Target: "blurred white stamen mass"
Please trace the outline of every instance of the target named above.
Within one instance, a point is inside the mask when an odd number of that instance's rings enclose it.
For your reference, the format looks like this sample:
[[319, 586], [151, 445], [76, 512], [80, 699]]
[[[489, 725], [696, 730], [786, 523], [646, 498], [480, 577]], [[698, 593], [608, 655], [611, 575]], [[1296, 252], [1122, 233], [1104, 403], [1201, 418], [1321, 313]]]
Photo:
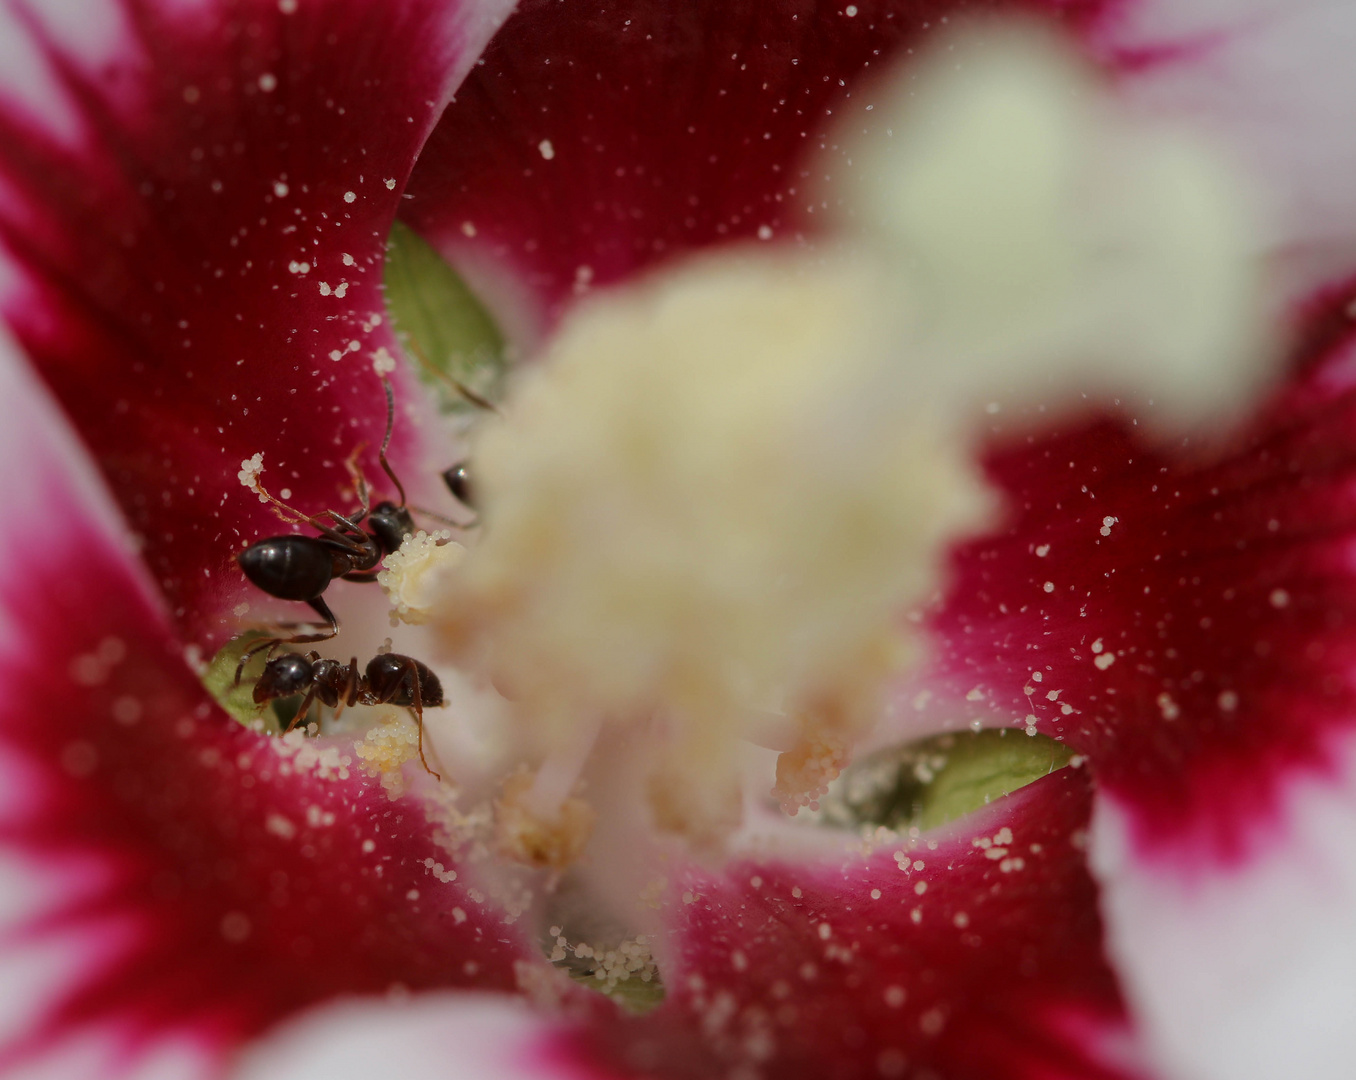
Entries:
[[709, 255], [579, 303], [539, 363], [522, 372], [496, 423], [487, 422], [474, 453], [484, 532], [434, 601], [419, 600], [463, 663], [485, 672], [547, 755], [536, 786], [518, 774], [501, 805], [512, 807], [515, 835], [548, 844], [535, 829], [566, 803], [571, 826], [550, 836], [552, 865], [576, 852], [586, 818], [569, 786], [601, 723], [638, 725], [654, 743], [647, 792], [652, 821], [700, 843], [715, 842], [740, 820], [735, 744], [767, 723], [766, 702], [778, 701], [795, 745], [780, 756], [774, 790], [788, 812], [814, 802], [881, 714], [884, 687], [920, 656], [925, 644], [902, 614], [938, 595], [949, 545], [994, 523], [999, 505], [978, 471], [976, 446], [993, 391], [1019, 388], [1018, 403], [1055, 404], [1120, 397], [1160, 429], [1231, 414], [1258, 384], [1268, 352], [1251, 228], [1237, 183], [1200, 142], [1125, 115], [1098, 81], [1044, 36], [988, 31], [873, 100], [872, 130], [855, 138], [837, 241], [812, 253], [766, 244]]

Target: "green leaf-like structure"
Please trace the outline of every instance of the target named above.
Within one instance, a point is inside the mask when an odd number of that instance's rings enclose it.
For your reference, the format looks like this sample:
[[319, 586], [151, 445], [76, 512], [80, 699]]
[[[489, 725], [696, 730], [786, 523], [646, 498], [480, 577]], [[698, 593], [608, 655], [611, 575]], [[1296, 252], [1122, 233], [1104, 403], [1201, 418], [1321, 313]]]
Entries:
[[504, 337], [486, 309], [441, 255], [407, 226], [397, 220], [390, 235], [384, 277], [387, 307], [397, 333], [425, 382], [435, 389], [444, 412], [464, 412], [482, 407], [472, 397], [491, 403], [499, 398], [506, 366]]
[[[265, 653], [259, 653], [245, 666], [239, 684], [235, 683], [235, 672], [241, 656], [248, 648], [266, 636], [261, 631], [251, 631], [226, 643], [213, 658], [201, 676], [205, 688], [227, 713], [241, 723], [250, 726], [261, 719], [270, 730], [281, 730], [281, 725], [285, 722], [277, 708], [283, 702], [273, 702], [261, 709], [253, 703], [253, 687], [265, 668]], [[289, 716], [295, 712], [297, 702], [292, 700]]]
[[1072, 753], [1060, 743], [1040, 735], [1028, 736], [1017, 729], [997, 729], [978, 732], [948, 733], [873, 754], [848, 768], [821, 802], [821, 819], [827, 824], [850, 827], [881, 826], [900, 831], [911, 828], [923, 830], [939, 827], [1016, 790], [1068, 764]]

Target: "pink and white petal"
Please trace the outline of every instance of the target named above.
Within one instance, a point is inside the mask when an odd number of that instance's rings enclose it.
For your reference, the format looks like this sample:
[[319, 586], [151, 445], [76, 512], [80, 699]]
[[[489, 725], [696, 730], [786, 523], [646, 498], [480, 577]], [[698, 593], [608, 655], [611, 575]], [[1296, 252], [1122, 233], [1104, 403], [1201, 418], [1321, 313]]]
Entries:
[[565, 1025], [533, 1011], [525, 1002], [465, 993], [422, 995], [414, 999], [391, 1002], [357, 1001], [334, 1005], [303, 1015], [255, 1046], [232, 1074], [232, 1080], [369, 1080], [373, 1077], [399, 1077], [403, 1080], [442, 1080], [453, 1075], [459, 1080], [607, 1080], [615, 1074], [584, 1062], [568, 1048]]
[[1137, 0], [1125, 4], [1099, 29], [1098, 46], [1124, 72], [1123, 91], [1150, 111], [1175, 119], [1196, 121], [1226, 141], [1238, 161], [1265, 184], [1277, 215], [1268, 244], [1282, 265], [1292, 295], [1299, 295], [1356, 267], [1356, 194], [1345, 180], [1356, 167], [1356, 141], [1351, 138], [1349, 118], [1356, 95], [1356, 76], [1348, 59], [1356, 45], [1356, 10], [1340, 0]]
[[1345, 1075], [1350, 1048], [1327, 1008], [1356, 994], [1344, 962], [1356, 945], [1356, 924], [1350, 916], [1350, 850], [1356, 843], [1356, 782], [1351, 749], [1356, 732], [1356, 574], [1356, 455], [1349, 288], [1337, 288], [1312, 308], [1295, 362], [1295, 377], [1229, 452], [1151, 449], [1125, 425], [1100, 420], [993, 453], [989, 467], [1014, 507], [1007, 531], [958, 552], [956, 582], [934, 621], [940, 641], [937, 678], [915, 700], [920, 717], [1003, 724], [1026, 720], [1089, 757], [1099, 790], [1092, 854], [1104, 885], [1109, 942], [1135, 1018], [1147, 1025], [1168, 1075], [1190, 1078], [1262, 1075], [1283, 1060], [1286, 1075]]
[[1095, 886], [1087, 872], [1082, 847], [1091, 791], [1085, 773], [1066, 768], [923, 840], [897, 843], [868, 855], [798, 864], [758, 858], [735, 863], [719, 872], [689, 866], [673, 881], [670, 935], [663, 949], [668, 999], [648, 1017], [599, 1025], [578, 1045], [592, 1055], [650, 1077], [754, 1075], [811, 1080], [932, 1075], [955, 1080], [1109, 1080], [1141, 1076], [1114, 975], [1103, 956]]
[[8, 975], [0, 983], [0, 1070], [7, 1075], [163, 1075], [169, 1061], [185, 1075], [213, 1074], [237, 1043], [309, 1005], [339, 994], [459, 986], [508, 991], [515, 986], [514, 962], [534, 954], [518, 934], [472, 900], [466, 882], [435, 879], [425, 860], [450, 861], [412, 805], [393, 806], [379, 786], [350, 775], [339, 751], [291, 747], [245, 729], [216, 709], [187, 665], [156, 590], [132, 555], [129, 539], [74, 435], [7, 341], [0, 343], [0, 445], [10, 469], [6, 508], [18, 524], [0, 536], [0, 681], [6, 688], [0, 707], [0, 954]]
[[[28, 59], [0, 76], [0, 258], [9, 263], [0, 308], [92, 452], [144, 546], [144, 555], [181, 629], [208, 645], [228, 632], [217, 616], [239, 597], [231, 549], [278, 525], [234, 480], [241, 461], [262, 450], [272, 487], [290, 489], [296, 502], [316, 512], [336, 502], [350, 451], [365, 442], [370, 475], [385, 419], [385, 401], [370, 363], [374, 350], [395, 347], [380, 291], [385, 242], [412, 163], [443, 104], [511, 5], [511, 0], [247, 0], [176, 4], [163, 0], [112, 0], [75, 5], [15, 2], [0, 17], [0, 40]], [[417, 490], [417, 440], [403, 423], [395, 450]]]
[[[503, 291], [505, 317], [524, 316], [514, 306], [528, 306], [539, 327], [551, 323], [574, 297], [687, 251], [732, 240], [795, 240], [816, 230], [816, 207], [808, 202], [800, 166], [808, 153], [825, 142], [865, 76], [874, 75], [968, 7], [962, 0], [861, 0], [856, 4], [771, 4], [748, 0], [704, 0], [676, 5], [665, 0], [626, 0], [580, 17], [574, 9], [548, 0], [525, 0], [505, 24], [434, 130], [413, 175], [401, 216], [479, 284], [491, 302]], [[1009, 0], [985, 7], [1049, 15], [1082, 35], [1114, 4], [1103, 0]]]
[[1356, 1051], [1356, 879], [1356, 741], [1349, 736], [1335, 749], [1333, 774], [1321, 777], [1296, 772], [1283, 787], [1269, 832], [1247, 859], [1223, 866], [1184, 843], [1173, 850], [1144, 851], [1135, 839], [1134, 811], [1106, 795], [1099, 800], [1092, 826], [1092, 865], [1101, 885], [1108, 947], [1148, 1049], [1165, 1074], [1175, 1080], [1266, 1080], [1281, 1076], [1342, 1080], [1350, 1076]]

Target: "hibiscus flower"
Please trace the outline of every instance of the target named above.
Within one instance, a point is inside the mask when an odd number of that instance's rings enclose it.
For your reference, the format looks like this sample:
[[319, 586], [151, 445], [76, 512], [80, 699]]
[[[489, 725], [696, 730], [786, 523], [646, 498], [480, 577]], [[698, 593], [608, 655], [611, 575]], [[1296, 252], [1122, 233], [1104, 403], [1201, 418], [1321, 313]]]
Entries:
[[[194, 668], [265, 607], [235, 574], [231, 554], [278, 524], [235, 480], [240, 463], [259, 453], [294, 506], [332, 506], [354, 446], [381, 442], [386, 406], [369, 357], [400, 351], [379, 286], [386, 241], [397, 213], [468, 278], [524, 351], [549, 337], [580, 296], [724, 240], [778, 241], [818, 231], [797, 171], [871, 75], [923, 46], [964, 4], [577, 5], [283, 0], [187, 5], [131, 0], [87, 6], [16, 3], [6, 10], [0, 118], [0, 296], [13, 337], [3, 369], [12, 528], [3, 588], [6, 962], [4, 1067], [16, 1075], [247, 1075], [1198, 1077], [1346, 1074], [1352, 979], [1349, 631], [1352, 601], [1347, 534], [1349, 185], [1344, 182], [1344, 58], [1356, 26], [1340, 8], [1212, 12], [1199, 5], [1029, 3], [1116, 80], [1116, 93], [1148, 114], [1194, 117], [1233, 149], [1277, 201], [1274, 287], [1301, 325], [1288, 381], [1227, 446], [1148, 440], [1124, 412], [1011, 431], [997, 422], [985, 467], [1009, 511], [992, 533], [956, 547], [948, 591], [929, 616], [932, 659], [908, 697], [902, 733], [1026, 726], [1063, 742], [1079, 760], [937, 831], [862, 853], [680, 861], [660, 891], [666, 1001], [643, 1017], [555, 979], [528, 921], [446, 853], [449, 824], [392, 795], [333, 745], [279, 739], [233, 722], [205, 690]], [[422, 499], [429, 455], [403, 409], [391, 457]]]

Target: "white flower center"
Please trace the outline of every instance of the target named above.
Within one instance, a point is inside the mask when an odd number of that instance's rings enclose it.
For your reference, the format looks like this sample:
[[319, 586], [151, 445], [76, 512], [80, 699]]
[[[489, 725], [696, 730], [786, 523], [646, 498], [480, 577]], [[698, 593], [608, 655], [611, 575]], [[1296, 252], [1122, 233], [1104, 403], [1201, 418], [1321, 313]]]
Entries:
[[502, 844], [519, 857], [561, 865], [581, 851], [594, 818], [574, 784], [601, 734], [630, 727], [646, 748], [629, 759], [644, 775], [641, 813], [656, 827], [713, 846], [740, 820], [739, 744], [770, 738], [785, 750], [769, 783], [788, 812], [815, 801], [881, 716], [884, 688], [925, 650], [903, 613], [938, 594], [947, 546], [992, 522], [999, 506], [974, 464], [987, 402], [1048, 406], [1121, 398], [1148, 424], [1169, 428], [1229, 413], [1257, 385], [1267, 351], [1245, 199], [1201, 143], [1125, 116], [1089, 74], [1041, 36], [989, 32], [983, 45], [963, 39], [935, 66], [874, 100], [871, 131], [851, 144], [847, 177], [829, 191], [843, 208], [837, 240], [817, 250], [725, 250], [587, 301], [569, 318], [542, 361], [521, 374], [498, 419], [486, 423], [474, 452], [484, 534], [422, 608], [465, 669], [482, 674], [503, 695], [532, 773], [514, 772], [498, 802]]

